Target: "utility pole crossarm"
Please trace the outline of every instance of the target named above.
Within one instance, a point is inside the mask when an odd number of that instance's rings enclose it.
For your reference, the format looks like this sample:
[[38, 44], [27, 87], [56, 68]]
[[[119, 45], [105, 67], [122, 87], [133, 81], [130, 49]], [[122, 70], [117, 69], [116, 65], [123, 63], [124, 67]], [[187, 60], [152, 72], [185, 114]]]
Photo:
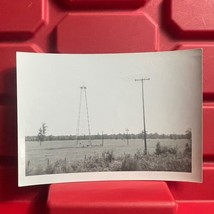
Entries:
[[143, 78], [139, 79], [135, 79], [135, 81], [139, 81], [150, 80], [150, 78]]

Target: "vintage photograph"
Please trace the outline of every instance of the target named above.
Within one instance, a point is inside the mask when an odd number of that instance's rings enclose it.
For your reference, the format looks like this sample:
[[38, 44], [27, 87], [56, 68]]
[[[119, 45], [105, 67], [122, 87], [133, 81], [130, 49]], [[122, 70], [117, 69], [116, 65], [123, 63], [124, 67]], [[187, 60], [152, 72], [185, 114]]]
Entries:
[[[202, 83], [201, 50], [148, 53], [114, 54], [51, 54], [17, 53], [17, 89], [18, 111], [19, 186], [26, 185], [74, 181], [101, 180], [122, 180], [126, 179], [147, 180], [179, 180], [200, 181], [202, 164], [201, 138], [202, 126]], [[128, 172], [130, 176], [125, 177]]]

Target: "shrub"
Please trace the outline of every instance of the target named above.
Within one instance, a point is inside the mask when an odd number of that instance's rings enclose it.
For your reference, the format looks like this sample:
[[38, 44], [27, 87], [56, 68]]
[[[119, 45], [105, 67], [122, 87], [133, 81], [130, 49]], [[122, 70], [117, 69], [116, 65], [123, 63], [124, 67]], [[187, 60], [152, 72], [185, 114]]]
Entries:
[[185, 146], [183, 153], [183, 154], [186, 158], [187, 155], [187, 157], [191, 157], [192, 149], [190, 144], [186, 143]]
[[143, 152], [142, 151], [138, 149], [136, 153], [134, 154], [134, 158], [138, 160], [143, 158], [145, 156]]
[[122, 162], [121, 169], [123, 171], [137, 171], [139, 167], [138, 166], [138, 161], [134, 158], [133, 158], [129, 155], [124, 155], [124, 158]]
[[116, 160], [112, 162], [109, 164], [109, 170], [112, 171], [121, 171], [122, 165], [121, 161]]
[[31, 168], [30, 165], [26, 168], [26, 175], [56, 174], [61, 173], [93, 172], [110, 171], [168, 171], [187, 172], [191, 172], [192, 163], [191, 160], [191, 144], [186, 144], [183, 151], [177, 152], [177, 147], [172, 147], [162, 146], [159, 141], [156, 145], [156, 149], [154, 154], [144, 154], [142, 149], [137, 150], [135, 154], [123, 154], [119, 156], [115, 156], [113, 150], [109, 151], [105, 151], [100, 154], [93, 154], [78, 161], [73, 161], [72, 163], [68, 163], [65, 158], [64, 160], [61, 159], [49, 164], [49, 160], [45, 167], [38, 166], [34, 168]]
[[33, 174], [35, 175], [39, 175], [44, 174], [44, 172], [43, 168], [39, 165], [36, 169], [33, 169]]
[[66, 158], [65, 160], [60, 159], [58, 160], [54, 163], [52, 164], [48, 164], [45, 170], [45, 174], [52, 174], [67, 173], [71, 171], [71, 170], [69, 166], [67, 166]]
[[172, 154], [176, 155], [177, 153], [177, 148], [175, 147], [161, 146], [161, 145], [159, 141], [156, 145], [155, 155], [156, 153], [156, 155], [167, 154]]
[[159, 141], [156, 145], [155, 155], [156, 153], [156, 155], [160, 155], [162, 153], [161, 150], [161, 146]]
[[102, 156], [105, 161], [110, 163], [111, 162], [115, 159], [113, 150], [109, 151], [106, 151], [102, 152]]

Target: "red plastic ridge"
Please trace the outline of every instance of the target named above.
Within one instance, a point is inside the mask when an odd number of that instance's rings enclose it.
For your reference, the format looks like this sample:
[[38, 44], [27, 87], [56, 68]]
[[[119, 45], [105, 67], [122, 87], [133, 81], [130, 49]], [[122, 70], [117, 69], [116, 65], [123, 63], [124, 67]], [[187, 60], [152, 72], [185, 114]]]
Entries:
[[199, 38], [208, 37], [213, 37], [214, 29], [214, 25], [213, 14], [214, 6], [213, 2], [209, 1], [200, 1], [190, 0], [186, 1], [174, 0], [170, 0], [171, 8], [171, 15], [170, 17], [172, 21], [177, 27], [178, 33], [179, 33], [184, 36], [186, 36], [190, 38], [201, 37]]
[[177, 214], [192, 213], [200, 214], [203, 213], [208, 214], [213, 213], [214, 207], [214, 178], [213, 180], [214, 174], [214, 164], [210, 163], [208, 164], [204, 164], [203, 169], [203, 183], [199, 183], [179, 182], [168, 182], [168, 185], [170, 190], [178, 205], [178, 207]]
[[65, 17], [59, 24], [57, 28], [57, 48], [58, 52], [63, 53], [107, 53], [130, 52], [155, 51], [157, 48], [157, 27], [153, 21], [146, 14], [142, 13], [137, 14], [129, 13], [106, 13], [101, 15], [100, 13], [72, 13]]
[[1, 22], [0, 29], [0, 39], [3, 40], [13, 40], [11, 39], [19, 40], [23, 40], [28, 39], [33, 36], [38, 29], [44, 24], [45, 20], [44, 12], [46, 1], [44, 0], [30, 0], [32, 1], [24, 0], [16, 0], [15, 4], [14, 1], [8, 0], [1, 0], [0, 3], [1, 12], [0, 13], [0, 18]]
[[[142, 6], [146, 3], [147, 0], [61, 0], [62, 6], [64, 6], [64, 8], [71, 9], [83, 9], [87, 10], [92, 9], [133, 9], [138, 8]], [[59, 0], [58, 2], [60, 2]]]
[[94, 182], [59, 184], [55, 184], [51, 185], [48, 198], [48, 205], [50, 214], [65, 213], [63, 214], [70, 213], [76, 214], [85, 213], [98, 213], [102, 214], [109, 213], [142, 213], [146, 214], [159, 213], [163, 213], [167, 214], [175, 213], [176, 205], [167, 186], [164, 182], [153, 182], [125, 181], [120, 182]]

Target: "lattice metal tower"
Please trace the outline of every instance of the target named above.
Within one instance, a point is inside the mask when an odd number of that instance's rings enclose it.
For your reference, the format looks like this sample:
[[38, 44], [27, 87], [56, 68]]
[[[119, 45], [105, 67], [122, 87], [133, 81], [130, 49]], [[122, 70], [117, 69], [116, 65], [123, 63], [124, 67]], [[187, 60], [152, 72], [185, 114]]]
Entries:
[[82, 101], [83, 99], [83, 103], [85, 99], [86, 113], [87, 117], [88, 133], [88, 139], [90, 147], [92, 145], [91, 140], [90, 124], [89, 119], [89, 114], [88, 107], [87, 98], [86, 85], [85, 87], [84, 85], [80, 87], [80, 97], [79, 104], [78, 119], [77, 123], [76, 136], [76, 145], [78, 145], [79, 140], [79, 136], [80, 124], [81, 112]]

